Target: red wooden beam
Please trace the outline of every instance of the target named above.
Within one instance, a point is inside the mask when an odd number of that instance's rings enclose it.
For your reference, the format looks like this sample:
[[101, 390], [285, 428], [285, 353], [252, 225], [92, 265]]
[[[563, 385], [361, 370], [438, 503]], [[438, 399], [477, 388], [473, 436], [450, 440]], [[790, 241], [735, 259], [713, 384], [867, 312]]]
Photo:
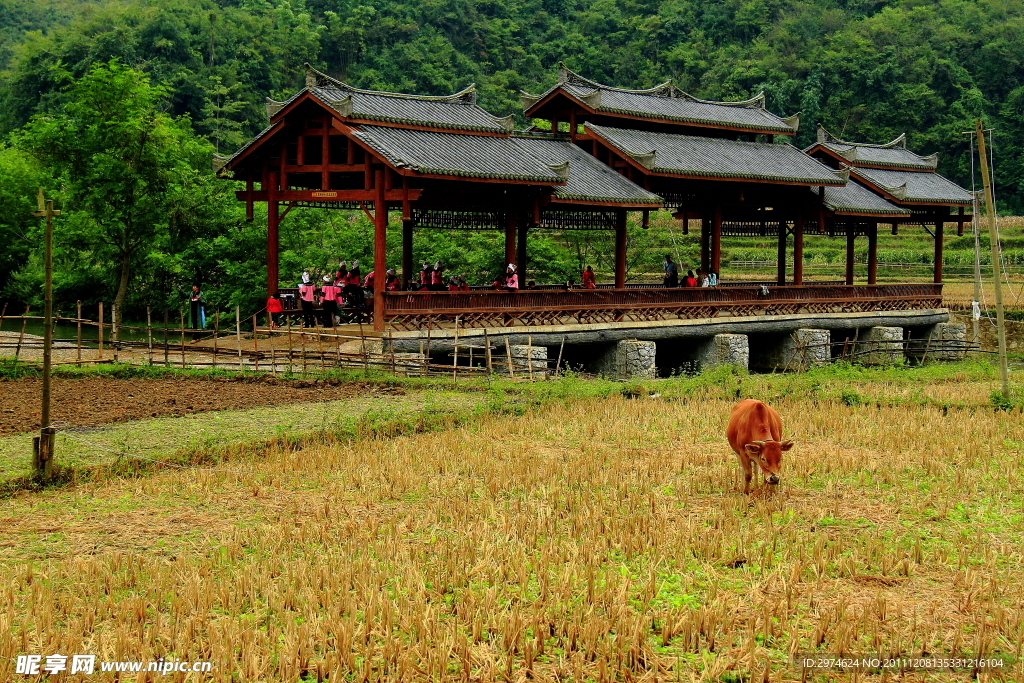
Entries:
[[[375, 190], [360, 190], [298, 190], [278, 191], [275, 195], [279, 201], [362, 201], [371, 202], [376, 200]], [[389, 190], [385, 192], [385, 200], [389, 202], [402, 202], [407, 196], [409, 201], [417, 201], [423, 193], [422, 189], [413, 188], [408, 190], [398, 189]], [[252, 196], [252, 201], [260, 202], [268, 201], [268, 191], [253, 191]], [[247, 199], [247, 193], [243, 191], [236, 191], [236, 198], [243, 201]]]

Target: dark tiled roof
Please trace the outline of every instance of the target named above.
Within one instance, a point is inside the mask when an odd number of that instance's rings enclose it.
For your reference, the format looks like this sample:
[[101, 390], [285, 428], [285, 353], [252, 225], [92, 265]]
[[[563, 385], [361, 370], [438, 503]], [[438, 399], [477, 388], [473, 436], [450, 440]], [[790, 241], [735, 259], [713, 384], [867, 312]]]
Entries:
[[[910, 211], [892, 204], [880, 196], [856, 182], [852, 180], [843, 187], [824, 187], [824, 204], [830, 210], [836, 213], [870, 214], [889, 215], [910, 215]], [[817, 195], [820, 191], [819, 187], [812, 187], [811, 191]]]
[[309, 92], [347, 118], [457, 130], [506, 133], [511, 132], [514, 124], [514, 116], [502, 118], [496, 117], [477, 105], [475, 85], [460, 92], [446, 96], [424, 96], [359, 89], [325, 75], [307, 66], [306, 88], [284, 102], [267, 101], [268, 115], [272, 116], [304, 92]]
[[929, 202], [939, 204], [968, 205], [972, 203], [971, 193], [937, 173], [923, 173], [919, 172], [852, 167], [851, 173], [866, 180], [870, 183], [882, 188], [898, 200], [913, 202]]
[[922, 156], [906, 149], [906, 138], [905, 134], [887, 143], [881, 144], [853, 143], [836, 137], [819, 125], [817, 131], [818, 144], [844, 159], [852, 165], [869, 165], [930, 171], [936, 168], [938, 161], [938, 155]]
[[406, 168], [428, 174], [463, 177], [532, 181], [551, 184], [563, 182], [565, 169], [551, 167], [531, 154], [514, 139], [506, 137], [458, 134], [375, 126], [363, 126], [353, 134], [398, 168]]
[[843, 185], [844, 181], [840, 174], [789, 144], [757, 143], [604, 127], [587, 123], [586, 128], [655, 173], [666, 173], [696, 176], [753, 179], [819, 185]]
[[667, 120], [693, 124], [790, 134], [798, 129], [799, 115], [785, 119], [766, 111], [764, 93], [743, 102], [718, 102], [698, 99], [680, 90], [670, 81], [654, 88], [643, 90], [631, 90], [611, 87], [588, 80], [560, 65], [558, 83], [539, 97], [522, 93], [524, 109], [528, 109], [552, 92], [560, 88], [597, 111], [635, 116], [647, 119]]
[[663, 200], [659, 196], [645, 190], [585, 152], [570, 141], [546, 137], [521, 135], [511, 138], [525, 153], [553, 167], [568, 163], [568, 175], [565, 185], [554, 188], [555, 198], [585, 202], [592, 201], [643, 204], [661, 204]]

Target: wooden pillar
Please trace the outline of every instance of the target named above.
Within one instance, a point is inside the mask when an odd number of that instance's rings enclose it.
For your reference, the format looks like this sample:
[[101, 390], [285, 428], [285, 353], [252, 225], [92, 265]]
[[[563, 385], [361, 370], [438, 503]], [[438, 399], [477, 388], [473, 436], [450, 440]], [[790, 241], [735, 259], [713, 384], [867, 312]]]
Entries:
[[710, 266], [710, 270], [720, 275], [721, 245], [721, 229], [722, 225], [721, 206], [721, 201], [716, 201], [714, 208], [712, 230], [711, 241]]
[[530, 223], [522, 217], [517, 224], [518, 232], [516, 244], [516, 261], [521, 287], [525, 288], [526, 271], [528, 266], [527, 259], [527, 236]]
[[516, 257], [516, 213], [510, 210], [506, 215], [505, 244], [505, 261], [502, 272], [504, 272], [504, 266], [511, 263], [515, 263]]
[[787, 221], [779, 221], [778, 249], [777, 254], [777, 284], [783, 287], [786, 283], [786, 272], [787, 266], [786, 262], [787, 244], [787, 232], [788, 230]]
[[855, 248], [855, 238], [856, 232], [854, 223], [852, 221], [847, 223], [847, 237], [846, 260], [846, 269], [845, 280], [847, 285], [854, 285], [854, 270]]
[[899, 223], [897, 222], [892, 222], [891, 225], [891, 234], [893, 235], [897, 235], [898, 233], [898, 229]]
[[386, 279], [386, 240], [388, 216], [385, 198], [384, 171], [378, 169], [375, 173], [375, 191], [374, 214], [375, 222], [374, 259], [374, 274], [373, 323], [375, 331], [384, 331], [384, 286]]
[[700, 262], [700, 269], [706, 273], [709, 268], [710, 238], [711, 228], [711, 220], [707, 217], [709, 213], [706, 206], [701, 218], [701, 239]]
[[825, 211], [824, 198], [825, 188], [820, 186], [819, 191], [819, 198], [817, 210], [817, 233], [820, 235], [825, 233]]
[[935, 222], [935, 246], [934, 265], [933, 282], [939, 284], [943, 282], [943, 261], [944, 221], [940, 219]]
[[626, 235], [627, 215], [625, 210], [619, 210], [617, 216], [615, 238], [615, 288], [620, 289], [625, 288], [626, 262]]
[[877, 222], [870, 224], [868, 231], [868, 284], [871, 285], [877, 284], [877, 246], [878, 226]]
[[964, 207], [960, 206], [958, 210], [957, 231], [957, 236], [963, 236], [964, 232]]
[[412, 256], [413, 250], [413, 224], [412, 220], [402, 220], [402, 273], [403, 289], [408, 289], [414, 273]]
[[794, 225], [793, 284], [799, 286], [803, 284], [803, 264], [804, 232], [804, 222], [803, 207], [797, 208], [797, 213]]
[[268, 199], [267, 263], [267, 283], [268, 297], [279, 289], [279, 264], [278, 260], [279, 246], [279, 203], [277, 199], [277, 173], [270, 172], [267, 191]]
[[322, 166], [321, 189], [326, 191], [330, 189], [330, 174], [329, 172], [330, 158], [329, 134], [330, 130], [325, 118], [325, 124], [321, 142], [321, 160]]

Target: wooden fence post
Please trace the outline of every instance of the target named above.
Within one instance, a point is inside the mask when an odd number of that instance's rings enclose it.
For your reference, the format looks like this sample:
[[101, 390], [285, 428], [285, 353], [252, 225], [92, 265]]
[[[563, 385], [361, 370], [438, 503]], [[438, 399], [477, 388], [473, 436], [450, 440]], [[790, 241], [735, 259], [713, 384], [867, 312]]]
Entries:
[[528, 336], [527, 355], [527, 360], [529, 375], [530, 378], [533, 379], [533, 372], [532, 349], [532, 335]]
[[486, 367], [489, 374], [493, 373], [492, 361], [492, 357], [491, 346], [489, 341], [489, 337], [486, 327], [484, 330], [485, 351], [486, 361]]
[[288, 342], [288, 373], [289, 375], [293, 374], [293, 350], [292, 327], [292, 317], [287, 315], [286, 319]]
[[111, 345], [113, 349], [113, 359], [115, 363], [119, 361], [119, 327], [117, 320], [118, 305], [114, 302], [111, 306]]
[[148, 354], [148, 364], [151, 368], [153, 365], [153, 340], [152, 329], [151, 310], [150, 306], [147, 306], [147, 332]]
[[453, 352], [453, 381], [457, 382], [458, 366], [458, 315], [455, 316], [455, 322]]
[[180, 310], [180, 331], [181, 353], [181, 366], [184, 370], [186, 366], [185, 341], [185, 315], [183, 310]]
[[98, 305], [98, 359], [101, 363], [103, 359], [104, 343], [103, 335], [104, 327], [104, 317], [103, 302], [101, 301]]
[[236, 338], [238, 361], [240, 371], [244, 372], [244, 364], [242, 356], [242, 349], [240, 329], [240, 307], [236, 305], [235, 317], [236, 319]]
[[165, 308], [164, 317], [163, 334], [164, 368], [170, 368], [169, 353], [169, 311]]
[[558, 376], [560, 372], [560, 366], [566, 339], [564, 335], [560, 347], [555, 369], [555, 375]]
[[30, 309], [27, 305], [22, 320], [22, 324], [16, 347], [15, 360], [17, 362], [19, 358], [27, 323], [27, 319], [30, 311]]
[[253, 336], [254, 358], [254, 371], [258, 373], [259, 371], [259, 360], [258, 339], [257, 328], [258, 330], [257, 315], [253, 314]]
[[514, 378], [514, 370], [510, 347], [509, 339], [506, 335], [504, 338], [510, 378]]
[[214, 326], [213, 349], [213, 354], [212, 365], [213, 369], [217, 369], [218, 351], [219, 327], [219, 309], [215, 309], [214, 314]]
[[82, 341], [82, 325], [81, 321], [82, 317], [82, 308], [81, 301], [77, 300], [77, 316], [76, 347], [76, 359], [79, 363], [81, 361]]

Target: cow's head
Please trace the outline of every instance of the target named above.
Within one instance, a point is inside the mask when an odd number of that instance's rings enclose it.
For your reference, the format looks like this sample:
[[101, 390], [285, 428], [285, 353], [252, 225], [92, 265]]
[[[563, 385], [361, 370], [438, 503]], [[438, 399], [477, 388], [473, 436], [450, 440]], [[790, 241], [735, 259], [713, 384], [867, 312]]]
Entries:
[[778, 484], [780, 479], [782, 452], [790, 450], [794, 444], [791, 440], [780, 442], [771, 440], [769, 441], [756, 441], [746, 444], [744, 448], [747, 455], [754, 461], [758, 463], [765, 476], [765, 481], [770, 484]]

